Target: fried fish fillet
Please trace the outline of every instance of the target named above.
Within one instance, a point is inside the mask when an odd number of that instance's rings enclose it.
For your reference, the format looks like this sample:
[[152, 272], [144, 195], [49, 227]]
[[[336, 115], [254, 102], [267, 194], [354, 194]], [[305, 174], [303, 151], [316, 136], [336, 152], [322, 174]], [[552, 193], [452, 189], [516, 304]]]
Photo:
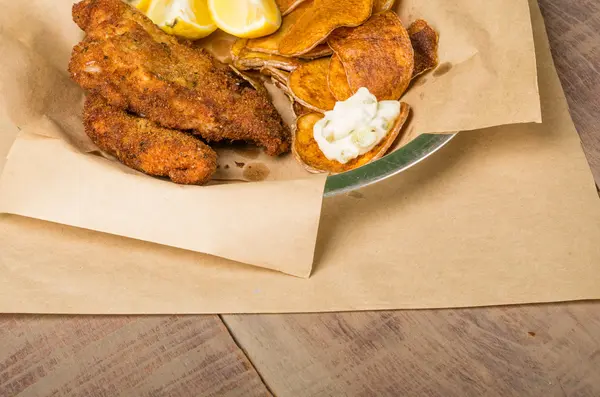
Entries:
[[265, 93], [256, 90], [205, 51], [182, 44], [162, 31], [140, 12], [119, 0], [85, 0], [73, 6], [73, 19], [87, 34], [86, 38], [74, 48], [69, 68], [72, 78], [86, 90], [102, 95], [111, 105], [137, 113], [165, 127], [190, 131], [201, 136], [208, 141], [248, 141], [264, 147], [267, 154], [276, 155], [289, 151], [291, 134]]
[[150, 175], [168, 177], [174, 182], [182, 184], [202, 184], [208, 181], [216, 170], [217, 155], [211, 148], [196, 138], [183, 132], [161, 127], [151, 121], [128, 113], [124, 110], [110, 105], [98, 94], [92, 94], [87, 96], [84, 107], [84, 123], [85, 131], [94, 143], [104, 151], [114, 156], [125, 165]]

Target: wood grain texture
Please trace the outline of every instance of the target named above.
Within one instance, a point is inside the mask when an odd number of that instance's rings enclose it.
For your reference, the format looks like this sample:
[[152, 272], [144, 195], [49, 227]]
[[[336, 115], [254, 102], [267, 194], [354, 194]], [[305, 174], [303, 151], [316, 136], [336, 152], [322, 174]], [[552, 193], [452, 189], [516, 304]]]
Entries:
[[93, 317], [53, 316], [0, 316], [0, 397], [19, 396], [30, 397], [47, 396], [260, 396], [270, 395], [251, 364], [234, 342], [218, 316]]
[[[600, 304], [596, 302], [503, 308], [326, 314], [223, 316], [226, 323], [270, 388], [280, 396], [600, 396]], [[46, 316], [0, 316], [0, 396], [261, 396], [270, 394], [252, 366], [216, 316], [90, 317]], [[559, 74], [567, 95], [574, 121], [580, 133], [597, 182], [600, 178], [600, 5], [597, 0], [540, 0]]]
[[564, 89], [566, 94], [573, 120], [581, 137], [585, 151], [593, 171], [596, 183], [600, 185], [600, 1], [596, 0], [538, 0], [547, 26], [547, 30], [554, 60]]
[[225, 316], [225, 320], [236, 339], [245, 350], [276, 396], [441, 396], [600, 396], [600, 312], [598, 304], [573, 304], [483, 309], [373, 312], [326, 314]]

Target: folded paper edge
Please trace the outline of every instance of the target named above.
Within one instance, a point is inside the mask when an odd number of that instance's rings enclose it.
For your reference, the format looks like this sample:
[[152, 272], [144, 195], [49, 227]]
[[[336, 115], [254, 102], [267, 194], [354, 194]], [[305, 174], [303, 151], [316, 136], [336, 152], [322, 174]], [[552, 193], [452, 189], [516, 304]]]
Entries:
[[[73, 153], [78, 156], [90, 156], [89, 152], [85, 152], [72, 148], [68, 142], [61, 138], [32, 132], [31, 129], [37, 127], [28, 123], [28, 128], [19, 131], [6, 156], [6, 161], [0, 174], [0, 213], [9, 214], [82, 229], [118, 236], [124, 238], [146, 242], [199, 253], [205, 255], [221, 257], [243, 265], [251, 266], [262, 270], [279, 272], [285, 275], [306, 279], [310, 278], [314, 265], [318, 228], [319, 228], [323, 205], [323, 200], [322, 198], [318, 211], [318, 220], [315, 225], [315, 230], [310, 233], [315, 236], [312, 246], [312, 254], [310, 258], [310, 263], [305, 266], [306, 270], [300, 271], [292, 271], [281, 266], [274, 262], [270, 263], [265, 262], [264, 265], [246, 262], [240, 259], [235, 255], [230, 255], [218, 254], [196, 250], [173, 244], [166, 243], [149, 239], [143, 239], [125, 235], [98, 228], [88, 227], [78, 224], [65, 223], [43, 216], [36, 216], [7, 208], [3, 200], [3, 192], [6, 187], [4, 182], [9, 171], [13, 172], [10, 159], [14, 150], [17, 150], [18, 143], [27, 140], [50, 140], [55, 141], [60, 145], [62, 149]], [[320, 186], [320, 197], [323, 198], [323, 194], [325, 187], [326, 178], [319, 175], [307, 175], [306, 178], [291, 179], [290, 182], [294, 181], [313, 180], [319, 178], [324, 179]], [[237, 181], [235, 185], [244, 184], [272, 184], [281, 183], [281, 181], [270, 181], [248, 182]], [[136, 172], [127, 175], [128, 177], [145, 178], [153, 178], [141, 173]], [[112, 162], [108, 158], [100, 157], [101, 161]], [[222, 188], [227, 185], [216, 185], [212, 186]]]

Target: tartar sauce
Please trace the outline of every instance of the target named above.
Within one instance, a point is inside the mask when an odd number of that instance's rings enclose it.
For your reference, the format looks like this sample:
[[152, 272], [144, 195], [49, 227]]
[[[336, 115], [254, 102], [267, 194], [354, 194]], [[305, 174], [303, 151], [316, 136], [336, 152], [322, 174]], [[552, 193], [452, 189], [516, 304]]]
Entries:
[[337, 102], [333, 110], [325, 113], [325, 117], [315, 124], [313, 130], [314, 138], [323, 154], [330, 160], [344, 164], [373, 149], [389, 132], [400, 113], [400, 102], [391, 100], [382, 101], [378, 102], [375, 96], [371, 94], [367, 88], [361, 87], [354, 95], [345, 101]]

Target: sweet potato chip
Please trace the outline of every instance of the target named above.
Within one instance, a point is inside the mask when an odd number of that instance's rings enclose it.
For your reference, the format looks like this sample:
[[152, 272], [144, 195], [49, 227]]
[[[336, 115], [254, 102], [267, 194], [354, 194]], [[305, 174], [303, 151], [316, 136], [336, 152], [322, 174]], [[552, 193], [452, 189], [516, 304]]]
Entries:
[[328, 85], [330, 90], [337, 101], [344, 101], [349, 98], [353, 94], [348, 84], [347, 76], [342, 63], [337, 55], [333, 55], [330, 62], [328, 78]]
[[340, 28], [331, 34], [328, 40], [329, 44], [343, 64], [351, 91], [355, 92], [361, 87], [365, 87], [380, 100], [396, 100], [400, 98], [410, 83], [414, 67], [414, 53], [408, 33], [402, 24], [397, 14], [391, 11], [387, 11], [382, 13], [375, 15], [362, 25], [354, 28]]
[[264, 67], [269, 66], [283, 70], [290, 71], [300, 66], [300, 65], [306, 61], [294, 58], [284, 57], [277, 55], [250, 51], [244, 49], [237, 58], [233, 62], [236, 67], [241, 70], [254, 69], [260, 69]]
[[263, 84], [261, 80], [261, 76], [257, 72], [249, 71], [241, 71], [233, 65], [228, 66], [237, 74], [245, 80], [256, 90], [260, 92], [266, 93], [266, 89]]
[[286, 85], [286, 90], [287, 88], [287, 84], [289, 80], [289, 77], [290, 73], [288, 72], [275, 67], [270, 66], [266, 66], [262, 68], [261, 67], [260, 72], [263, 74], [269, 76], [283, 84]]
[[342, 164], [334, 160], [327, 159], [320, 149], [313, 136], [313, 128], [316, 122], [325, 116], [319, 113], [312, 113], [306, 114], [298, 118], [296, 124], [295, 136], [292, 150], [295, 157], [309, 172], [318, 173], [327, 172], [333, 174], [344, 172], [354, 169], [378, 159], [384, 156], [399, 135], [408, 116], [410, 107], [405, 103], [401, 103], [401, 109], [400, 114], [394, 125], [386, 137], [370, 151], [345, 164]]
[[292, 109], [296, 117], [297, 118], [309, 113], [313, 113], [312, 110], [306, 107], [295, 101], [293, 101], [292, 104]]
[[247, 45], [248, 39], [237, 39], [231, 46], [231, 47], [230, 51], [232, 60], [234, 61], [240, 56], [241, 52], [245, 50]]
[[395, 0], [374, 0], [373, 9], [372, 14], [381, 13], [379, 12], [389, 11], [393, 6], [395, 2]]
[[287, 15], [282, 19], [282, 23], [279, 29], [273, 34], [263, 37], [248, 40], [245, 46], [248, 50], [273, 54], [279, 54], [279, 45], [282, 38], [291, 30], [293, 26], [300, 18], [303, 14], [311, 8], [313, 4], [313, 0], [309, 0], [302, 2], [288, 15]]
[[253, 51], [247, 48], [248, 39], [237, 39], [231, 47], [231, 56], [234, 64], [239, 70], [258, 69], [268, 66], [288, 71], [291, 71], [306, 61], [304, 60], [296, 58], [279, 56], [279, 55], [262, 52]]
[[278, 7], [283, 17], [284, 16], [288, 14], [298, 7], [301, 3], [305, 2], [307, 0], [275, 0]]
[[332, 110], [336, 101], [329, 89], [327, 79], [329, 71], [330, 58], [322, 58], [305, 63], [290, 73], [288, 84], [288, 88], [298, 102], [311, 109], [321, 112]]
[[438, 56], [438, 48], [439, 38], [438, 34], [426, 21], [419, 19], [414, 22], [409, 26], [408, 31], [414, 51], [414, 65], [413, 78], [423, 73], [436, 67], [439, 63]]
[[297, 56], [297, 58], [309, 60], [315, 59], [331, 55], [333, 51], [329, 46], [327, 43], [323, 43], [316, 46], [316, 47], [304, 54]]
[[[303, 2], [287, 16], [283, 18], [281, 27], [274, 33], [268, 36], [254, 39], [246, 40], [245, 48], [250, 51], [281, 55], [279, 51], [279, 44], [281, 40], [285, 35], [298, 20], [313, 4], [313, 0], [307, 0]], [[323, 43], [298, 57], [304, 59], [314, 59], [327, 56], [332, 54], [331, 48], [325, 43]]]
[[302, 14], [299, 18], [283, 35], [279, 43], [279, 54], [289, 56], [299, 56], [308, 52], [327, 39], [327, 38], [334, 29], [345, 26], [357, 26], [361, 24], [369, 18], [371, 14], [373, 5], [373, 0], [314, 0], [312, 6]]

